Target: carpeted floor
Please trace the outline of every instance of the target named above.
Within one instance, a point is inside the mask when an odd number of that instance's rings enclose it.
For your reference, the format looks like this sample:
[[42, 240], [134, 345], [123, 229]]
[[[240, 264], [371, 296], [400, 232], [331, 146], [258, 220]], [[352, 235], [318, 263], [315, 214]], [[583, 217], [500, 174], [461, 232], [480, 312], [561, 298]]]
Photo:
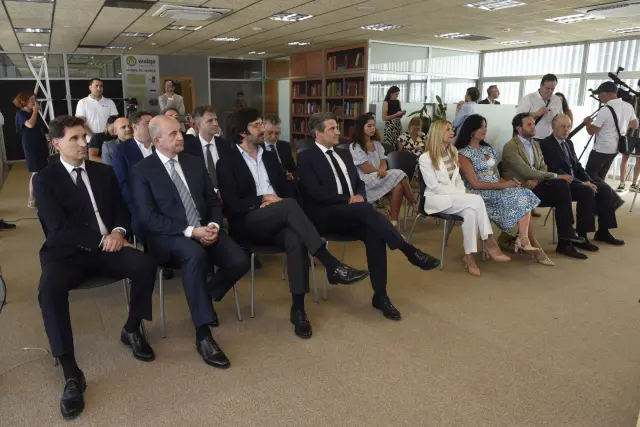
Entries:
[[[69, 425], [122, 427], [215, 425], [220, 426], [486, 426], [490, 427], [543, 426], [610, 427], [635, 425], [640, 407], [639, 285], [635, 270], [640, 238], [636, 223], [640, 212], [628, 213], [632, 194], [624, 195], [628, 203], [619, 210], [620, 229], [615, 233], [628, 241], [623, 248], [605, 247], [585, 262], [554, 255], [550, 227], [536, 219], [537, 235], [557, 265], [549, 268], [532, 262], [526, 255], [518, 255], [508, 264], [481, 264], [482, 278], [473, 278], [461, 268], [462, 244], [459, 228], [454, 229], [445, 259], [446, 271], [423, 272], [409, 265], [399, 253], [389, 252], [389, 294], [405, 318], [399, 322], [388, 321], [371, 308], [369, 281], [350, 287], [330, 287], [328, 300], [317, 304], [307, 297], [307, 310], [314, 329], [314, 337], [306, 342], [295, 337], [288, 319], [290, 300], [286, 283], [280, 280], [281, 256], [263, 257], [264, 269], [257, 273], [256, 318], [249, 318], [248, 278], [238, 284], [245, 321], [238, 323], [231, 296], [216, 306], [222, 322], [213, 334], [232, 361], [232, 368], [223, 372], [206, 366], [195, 351], [194, 336], [179, 277], [166, 282], [168, 337], [162, 340], [157, 319], [148, 325], [149, 337], [158, 357], [154, 363], [137, 362], [117, 338], [127, 313], [121, 284], [73, 293], [70, 298], [77, 358], [87, 377], [86, 410], [78, 420], [64, 423], [57, 407], [63, 384], [61, 369], [53, 367], [37, 301], [38, 251], [44, 237], [32, 210], [26, 208], [28, 175], [23, 165], [15, 165], [0, 195], [0, 217], [17, 221], [18, 229], [0, 234], [0, 260], [8, 289], [8, 304], [0, 314], [0, 427]], [[431, 219], [419, 222], [414, 242], [431, 253], [439, 254], [442, 231]], [[349, 244], [346, 262], [359, 267], [366, 265], [361, 243]], [[331, 250], [338, 255], [341, 248], [333, 243]], [[157, 291], [153, 309], [158, 313]]]

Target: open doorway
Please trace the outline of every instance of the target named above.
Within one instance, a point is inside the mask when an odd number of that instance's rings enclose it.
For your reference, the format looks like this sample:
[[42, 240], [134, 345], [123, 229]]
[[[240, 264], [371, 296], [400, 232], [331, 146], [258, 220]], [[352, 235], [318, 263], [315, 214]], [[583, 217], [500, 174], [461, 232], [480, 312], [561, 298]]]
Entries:
[[194, 77], [180, 76], [166, 76], [161, 78], [162, 86], [162, 92], [165, 93], [165, 85], [167, 81], [172, 81], [174, 85], [176, 94], [182, 96], [185, 110], [185, 114], [189, 114], [195, 109], [195, 88]]

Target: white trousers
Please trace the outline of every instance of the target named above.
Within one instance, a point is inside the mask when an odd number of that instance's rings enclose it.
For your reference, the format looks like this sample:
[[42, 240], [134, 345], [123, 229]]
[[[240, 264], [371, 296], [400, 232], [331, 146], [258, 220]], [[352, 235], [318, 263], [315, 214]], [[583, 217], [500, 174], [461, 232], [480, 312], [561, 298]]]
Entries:
[[452, 206], [441, 213], [460, 215], [464, 220], [462, 226], [463, 242], [465, 254], [477, 253], [477, 246], [478, 232], [482, 241], [487, 239], [489, 235], [493, 234], [492, 227], [486, 209], [484, 202], [481, 196], [474, 194], [456, 194], [451, 196], [453, 202]]

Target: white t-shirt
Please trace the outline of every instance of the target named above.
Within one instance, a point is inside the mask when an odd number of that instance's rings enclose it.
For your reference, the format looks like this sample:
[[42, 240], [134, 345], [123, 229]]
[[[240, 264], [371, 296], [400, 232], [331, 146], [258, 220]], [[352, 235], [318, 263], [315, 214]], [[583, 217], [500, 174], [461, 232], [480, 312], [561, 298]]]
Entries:
[[537, 139], [543, 139], [549, 136], [553, 133], [552, 125], [552, 121], [555, 116], [562, 113], [562, 102], [558, 96], [554, 95], [551, 98], [547, 107], [546, 102], [541, 96], [540, 93], [537, 91], [523, 97], [518, 104], [516, 114], [523, 113], [533, 113], [545, 106], [550, 110], [542, 117], [536, 125], [536, 134], [534, 137]]
[[[607, 154], [614, 154], [618, 152], [618, 142], [620, 134], [617, 131], [610, 109], [605, 106], [599, 112], [596, 119], [593, 124], [600, 129], [596, 135], [596, 141], [593, 149], [597, 152]], [[618, 119], [618, 124], [622, 134], [626, 134], [630, 122], [637, 119], [633, 107], [621, 99], [617, 98], [610, 101], [606, 104], [613, 108]]]
[[94, 134], [97, 133], [103, 132], [108, 119], [111, 115], [119, 115], [118, 111], [114, 102], [110, 99], [103, 97], [99, 100], [96, 100], [88, 96], [78, 102], [75, 115], [78, 117], [85, 117], [89, 127]]

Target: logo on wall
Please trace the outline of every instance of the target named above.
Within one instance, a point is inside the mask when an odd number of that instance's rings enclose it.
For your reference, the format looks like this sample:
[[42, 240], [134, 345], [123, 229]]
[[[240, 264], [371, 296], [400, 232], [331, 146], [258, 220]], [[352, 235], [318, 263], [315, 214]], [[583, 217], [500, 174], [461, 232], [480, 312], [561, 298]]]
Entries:
[[127, 65], [131, 66], [135, 66], [137, 65], [137, 61], [135, 57], [133, 56], [128, 56], [126, 59], [126, 61]]

